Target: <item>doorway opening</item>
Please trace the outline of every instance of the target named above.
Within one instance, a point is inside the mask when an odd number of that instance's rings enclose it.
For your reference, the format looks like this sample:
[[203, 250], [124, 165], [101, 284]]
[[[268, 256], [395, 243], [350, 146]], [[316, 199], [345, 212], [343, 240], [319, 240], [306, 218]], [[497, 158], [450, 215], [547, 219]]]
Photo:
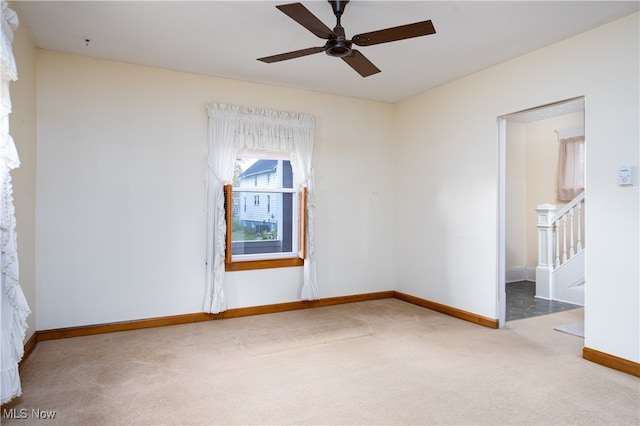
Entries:
[[[557, 293], [544, 291], [546, 282], [540, 264], [548, 254], [544, 248], [539, 247], [540, 233], [539, 218], [540, 212], [535, 210], [541, 205], [547, 205], [549, 209], [548, 216], [561, 211], [568, 203], [558, 199], [558, 181], [559, 145], [563, 138], [582, 136], [584, 145], [584, 97], [578, 97], [505, 115], [498, 117], [499, 149], [499, 166], [498, 293], [499, 326], [504, 327], [507, 320], [524, 318], [579, 307], [575, 302], [567, 304], [565, 300], [553, 296]], [[507, 305], [507, 289], [510, 294], [509, 301], [516, 304]], [[557, 243], [554, 233], [549, 239]], [[579, 285], [571, 290], [578, 290]], [[580, 226], [584, 228], [584, 220]], [[517, 300], [512, 297], [516, 294]]]

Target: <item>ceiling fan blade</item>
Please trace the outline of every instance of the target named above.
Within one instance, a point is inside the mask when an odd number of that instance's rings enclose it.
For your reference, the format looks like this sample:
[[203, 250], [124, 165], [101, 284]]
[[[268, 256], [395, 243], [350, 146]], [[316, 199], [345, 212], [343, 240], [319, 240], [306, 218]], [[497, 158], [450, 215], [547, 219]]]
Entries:
[[433, 34], [436, 32], [431, 20], [427, 20], [406, 25], [360, 34], [353, 36], [352, 41], [355, 44], [359, 46], [366, 46], [401, 40], [410, 38], [423, 36]]
[[352, 50], [352, 55], [342, 57], [343, 60], [357, 72], [363, 77], [365, 77], [381, 72], [376, 66], [372, 63], [362, 54], [356, 50]]
[[304, 6], [300, 3], [292, 3], [294, 4], [280, 5], [275, 6], [284, 13], [317, 36], [323, 39], [329, 39], [333, 37], [337, 37], [335, 33], [314, 15]]
[[270, 63], [277, 62], [309, 55], [325, 51], [325, 47], [313, 47], [311, 48], [303, 49], [280, 54], [261, 58], [258, 58], [258, 60], [263, 62]]

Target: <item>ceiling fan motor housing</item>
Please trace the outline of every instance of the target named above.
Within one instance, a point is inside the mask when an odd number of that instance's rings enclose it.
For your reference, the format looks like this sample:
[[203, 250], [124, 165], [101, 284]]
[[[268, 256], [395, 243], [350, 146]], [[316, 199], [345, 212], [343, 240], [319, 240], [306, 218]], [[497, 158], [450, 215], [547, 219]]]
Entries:
[[333, 30], [336, 36], [329, 38], [324, 47], [326, 53], [330, 56], [337, 57], [341, 57], [350, 56], [352, 53], [351, 46], [353, 45], [351, 40], [346, 39], [344, 28], [338, 23], [336, 27]]
[[352, 42], [343, 38], [336, 38], [338, 39], [329, 40], [325, 45], [325, 51], [329, 56], [338, 57], [343, 57], [351, 55], [352, 51], [351, 48]]

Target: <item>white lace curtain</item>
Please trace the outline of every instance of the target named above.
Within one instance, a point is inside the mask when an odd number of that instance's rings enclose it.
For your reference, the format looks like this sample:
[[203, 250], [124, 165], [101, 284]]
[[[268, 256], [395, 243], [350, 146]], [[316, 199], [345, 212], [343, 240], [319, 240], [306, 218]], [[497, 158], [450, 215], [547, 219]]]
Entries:
[[1, 388], [0, 403], [4, 404], [22, 394], [18, 366], [24, 352], [24, 339], [27, 326], [26, 319], [30, 312], [28, 305], [18, 281], [19, 275], [17, 251], [17, 236], [15, 230], [16, 225], [11, 174], [11, 170], [18, 167], [20, 163], [14, 142], [9, 133], [9, 115], [11, 111], [11, 101], [9, 91], [10, 82], [17, 79], [17, 71], [12, 48], [13, 32], [18, 25], [18, 18], [14, 11], [9, 8], [7, 3], [3, 0], [1, 4], [2, 10], [1, 20], [0, 61], [1, 86], [0, 91], [0, 174], [2, 180], [0, 190], [0, 239], [1, 249], [0, 260], [1, 282], [2, 288], [0, 309], [1, 323], [1, 359]]
[[559, 152], [558, 177], [558, 199], [561, 201], [570, 201], [584, 191], [584, 143], [585, 139], [583, 135], [559, 140], [560, 151]]
[[207, 230], [207, 255], [206, 288], [204, 304], [204, 312], [217, 313], [227, 310], [227, 301], [225, 295], [225, 249], [226, 227], [224, 205], [223, 184], [232, 184], [235, 159], [239, 151], [260, 151], [268, 153], [288, 153], [292, 167], [295, 186], [307, 185], [308, 208], [307, 213], [307, 258], [304, 262], [303, 284], [301, 298], [305, 300], [314, 300], [320, 298], [316, 280], [314, 232], [314, 184], [312, 162], [314, 135], [314, 118], [308, 115], [221, 104], [211, 104], [207, 106], [209, 120], [208, 139], [207, 198], [208, 225]]

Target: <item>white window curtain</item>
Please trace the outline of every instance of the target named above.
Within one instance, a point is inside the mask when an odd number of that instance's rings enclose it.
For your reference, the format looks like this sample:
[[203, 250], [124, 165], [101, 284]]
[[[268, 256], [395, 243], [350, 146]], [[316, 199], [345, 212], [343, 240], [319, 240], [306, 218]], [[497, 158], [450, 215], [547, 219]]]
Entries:
[[584, 136], [576, 136], [558, 140], [560, 149], [559, 153], [558, 176], [558, 199], [561, 201], [570, 201], [584, 191]]
[[0, 402], [4, 404], [22, 394], [18, 365], [24, 353], [24, 341], [27, 324], [26, 319], [30, 312], [28, 305], [18, 281], [19, 275], [17, 251], [17, 237], [15, 229], [16, 224], [11, 175], [11, 170], [18, 167], [20, 163], [14, 142], [9, 133], [9, 115], [11, 111], [11, 103], [9, 91], [10, 82], [17, 79], [17, 71], [12, 49], [13, 32], [18, 25], [18, 18], [14, 11], [9, 8], [7, 3], [3, 0], [2, 4], [0, 52], [0, 71], [1, 77], [0, 98], [0, 174], [2, 180], [0, 190], [0, 242], [1, 248], [0, 263], [2, 291], [0, 308], [1, 324], [1, 377], [1, 389]]
[[225, 295], [225, 248], [226, 228], [224, 204], [223, 184], [232, 184], [234, 164], [239, 151], [261, 151], [267, 153], [288, 153], [292, 167], [295, 187], [302, 185], [307, 186], [308, 205], [307, 216], [307, 258], [304, 262], [304, 280], [300, 297], [305, 300], [315, 300], [319, 298], [319, 292], [316, 281], [315, 248], [314, 241], [314, 184], [312, 162], [314, 135], [314, 118], [308, 115], [223, 104], [209, 104], [208, 109], [209, 130], [208, 137], [207, 201], [208, 224], [207, 235], [207, 255], [206, 288], [204, 304], [204, 312], [217, 313], [227, 310], [227, 301]]

